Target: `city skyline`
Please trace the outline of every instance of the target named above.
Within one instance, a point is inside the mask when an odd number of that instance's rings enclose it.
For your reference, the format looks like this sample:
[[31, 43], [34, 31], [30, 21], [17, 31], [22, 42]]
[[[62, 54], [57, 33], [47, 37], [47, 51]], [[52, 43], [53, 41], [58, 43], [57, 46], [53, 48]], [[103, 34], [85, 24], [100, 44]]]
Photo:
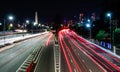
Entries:
[[50, 1], [39, 1], [41, 2], [35, 1], [27, 1], [29, 0], [21, 1], [10, 0], [12, 1], [3, 0], [5, 1], [1, 1], [0, 6], [1, 8], [0, 13], [0, 17], [2, 17], [9, 13], [11, 13], [15, 14], [18, 18], [18, 19], [27, 18], [32, 18], [30, 19], [34, 18], [34, 13], [36, 10], [39, 14], [39, 18], [44, 21], [47, 21], [53, 19], [53, 17], [57, 14], [61, 14], [61, 16], [68, 18], [70, 18], [74, 16], [79, 16], [79, 13], [83, 12], [84, 13], [87, 15], [88, 15], [94, 12], [98, 15], [101, 10], [102, 1], [98, 0], [98, 1], [93, 0], [95, 1], [86, 1], [88, 0], [82, 1], [83, 0], [77, 1], [66, 1], [68, 0], [64, 1], [63, 0], [59, 1], [52, 0]]

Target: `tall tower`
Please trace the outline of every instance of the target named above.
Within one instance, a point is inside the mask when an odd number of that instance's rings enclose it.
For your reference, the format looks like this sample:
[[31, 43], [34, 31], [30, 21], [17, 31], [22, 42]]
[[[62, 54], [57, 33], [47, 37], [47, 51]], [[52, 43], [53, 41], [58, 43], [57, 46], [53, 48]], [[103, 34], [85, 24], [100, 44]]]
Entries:
[[36, 11], [35, 14], [35, 23], [38, 24], [38, 15]]
[[79, 17], [79, 21], [80, 23], [84, 21], [84, 14], [82, 13], [80, 13]]

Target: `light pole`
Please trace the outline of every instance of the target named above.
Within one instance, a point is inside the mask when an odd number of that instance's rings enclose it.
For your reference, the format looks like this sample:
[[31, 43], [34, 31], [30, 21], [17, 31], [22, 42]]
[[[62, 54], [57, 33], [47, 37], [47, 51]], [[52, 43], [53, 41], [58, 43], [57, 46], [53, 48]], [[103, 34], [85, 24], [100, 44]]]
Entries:
[[28, 27], [28, 26], [30, 22], [29, 20], [26, 20], [26, 22], [25, 27], [27, 31]]
[[5, 32], [6, 28], [5, 25], [6, 27], [5, 20], [4, 18], [4, 24], [3, 22], [4, 26], [3, 28], [4, 38], [4, 46], [5, 44]]
[[113, 48], [112, 37], [112, 30], [111, 17], [111, 13], [107, 13], [107, 17], [109, 18], [110, 30], [110, 38], [111, 48]]
[[87, 29], [88, 27], [90, 31], [90, 35], [89, 33], [90, 36], [89, 36], [91, 41], [91, 25], [92, 24], [88, 23], [86, 25]]
[[35, 21], [33, 25], [34, 25], [34, 31], [37, 32], [37, 23]]
[[40, 30], [39, 31], [40, 33], [41, 28], [41, 24], [38, 24]]
[[[6, 25], [6, 20], [4, 18], [4, 24], [3, 22], [4, 27], [3, 28], [4, 40], [4, 46], [5, 44], [5, 37]], [[10, 20], [13, 20], [14, 19], [13, 16], [8, 16], [9, 21]]]
[[[11, 21], [13, 21], [14, 17], [10, 15], [9, 17], [8, 15], [8, 20]], [[13, 26], [12, 22], [11, 24], [10, 22], [9, 27], [10, 31]]]

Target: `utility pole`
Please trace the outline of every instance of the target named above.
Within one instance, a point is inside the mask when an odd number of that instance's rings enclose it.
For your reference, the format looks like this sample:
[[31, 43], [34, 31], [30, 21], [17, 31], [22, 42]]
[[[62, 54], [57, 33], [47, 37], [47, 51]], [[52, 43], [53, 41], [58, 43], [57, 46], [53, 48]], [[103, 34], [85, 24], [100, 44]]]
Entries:
[[113, 36], [112, 40], [113, 44], [114, 47], [115, 39], [115, 29], [117, 29], [117, 26], [118, 20], [112, 20], [113, 30], [112, 36]]
[[5, 44], [5, 29], [6, 31], [5, 19], [4, 20], [4, 25], [3, 29], [4, 37], [4, 46]]

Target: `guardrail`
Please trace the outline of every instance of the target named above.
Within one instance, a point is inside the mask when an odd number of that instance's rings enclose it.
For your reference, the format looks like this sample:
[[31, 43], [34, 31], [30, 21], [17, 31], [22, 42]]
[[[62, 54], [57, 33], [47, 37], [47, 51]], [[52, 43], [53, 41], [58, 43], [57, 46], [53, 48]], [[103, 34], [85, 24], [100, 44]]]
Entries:
[[36, 37], [40, 35], [46, 34], [48, 32], [45, 32], [43, 33], [32, 35], [27, 36], [23, 37], [18, 37], [5, 40], [5, 43], [2, 43], [4, 42], [0, 40], [0, 48], [4, 47], [8, 45], [10, 45], [14, 43], [20, 42], [28, 39]]
[[38, 59], [37, 59], [39, 54], [41, 51], [43, 47], [39, 47], [41, 48], [36, 48], [38, 49], [34, 48], [33, 52], [29, 55], [19, 68], [18, 68], [16, 72], [29, 72], [33, 71], [35, 66]]

